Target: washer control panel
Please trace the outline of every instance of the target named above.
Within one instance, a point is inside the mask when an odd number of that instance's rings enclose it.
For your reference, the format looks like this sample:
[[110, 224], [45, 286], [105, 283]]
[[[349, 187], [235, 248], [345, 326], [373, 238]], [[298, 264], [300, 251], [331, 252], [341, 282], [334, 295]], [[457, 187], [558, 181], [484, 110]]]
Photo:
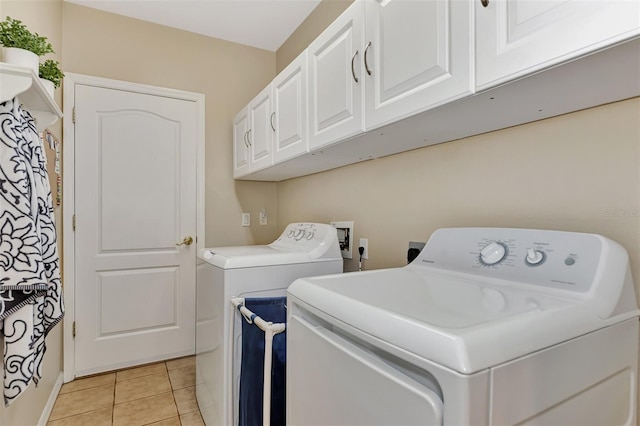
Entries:
[[315, 237], [316, 227], [314, 224], [296, 224], [288, 227], [286, 231], [281, 237], [296, 241], [305, 240], [311, 240]]
[[[322, 240], [326, 231], [324, 224], [308, 223], [293, 223], [288, 225], [280, 236], [275, 242], [282, 242], [293, 243], [300, 242], [300, 244], [305, 244], [305, 241], [311, 241], [315, 239], [317, 234], [319, 240]], [[325, 225], [329, 227], [331, 225]]]
[[608, 240], [598, 235], [557, 231], [499, 228], [444, 228], [436, 231], [412, 265], [431, 267], [524, 283], [577, 292], [588, 292], [596, 276], [601, 258], [604, 254], [603, 248]]
[[309, 252], [310, 256], [332, 257], [336, 256], [341, 258], [336, 229], [332, 226], [328, 224], [318, 223], [291, 223], [285, 229], [278, 239], [277, 239], [269, 246], [276, 249]]

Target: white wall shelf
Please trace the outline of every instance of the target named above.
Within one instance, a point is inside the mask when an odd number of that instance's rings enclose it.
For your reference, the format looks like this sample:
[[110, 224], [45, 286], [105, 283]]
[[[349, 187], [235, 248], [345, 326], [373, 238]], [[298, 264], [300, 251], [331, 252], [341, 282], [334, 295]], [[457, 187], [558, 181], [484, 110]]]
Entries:
[[63, 116], [62, 112], [48, 93], [36, 73], [28, 68], [21, 67], [6, 63], [0, 62], [0, 102], [4, 102], [17, 96], [21, 104], [31, 113], [35, 120], [38, 131], [42, 131], [53, 124]]

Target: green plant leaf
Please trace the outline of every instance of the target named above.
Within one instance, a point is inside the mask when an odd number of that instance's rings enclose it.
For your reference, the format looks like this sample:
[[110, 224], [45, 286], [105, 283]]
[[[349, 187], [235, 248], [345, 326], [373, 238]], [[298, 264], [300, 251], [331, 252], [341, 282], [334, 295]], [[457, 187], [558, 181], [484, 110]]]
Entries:
[[44, 63], [39, 64], [39, 76], [44, 79], [46, 79], [53, 82], [56, 88], [60, 87], [61, 81], [64, 77], [64, 73], [60, 70], [58, 61], [48, 59]]
[[0, 23], [0, 45], [7, 47], [21, 48], [32, 52], [39, 56], [42, 56], [48, 53], [55, 53], [47, 38], [36, 33], [32, 33], [20, 20], [13, 19], [7, 15], [6, 20]]

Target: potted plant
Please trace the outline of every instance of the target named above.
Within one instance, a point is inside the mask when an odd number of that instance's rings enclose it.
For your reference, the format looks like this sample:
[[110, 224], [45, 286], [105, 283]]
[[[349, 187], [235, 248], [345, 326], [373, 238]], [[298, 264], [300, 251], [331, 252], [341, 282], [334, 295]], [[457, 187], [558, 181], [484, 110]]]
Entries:
[[55, 88], [60, 87], [62, 78], [64, 78], [64, 73], [60, 70], [59, 66], [59, 62], [51, 59], [48, 59], [39, 65], [39, 75], [49, 94], [53, 97]]
[[31, 32], [20, 20], [15, 20], [8, 16], [3, 22], [0, 22], [0, 43], [3, 47], [3, 60], [6, 62], [28, 67], [38, 73], [38, 57], [50, 53], [54, 53], [51, 45], [47, 40], [47, 38]]

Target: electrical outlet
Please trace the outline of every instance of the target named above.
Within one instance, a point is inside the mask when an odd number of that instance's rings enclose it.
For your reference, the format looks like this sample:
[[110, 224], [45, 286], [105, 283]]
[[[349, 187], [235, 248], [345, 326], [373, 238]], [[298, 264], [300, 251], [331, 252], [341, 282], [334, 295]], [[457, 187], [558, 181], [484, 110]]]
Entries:
[[354, 221], [342, 221], [340, 222], [331, 222], [330, 224], [336, 228], [341, 251], [343, 258], [349, 259], [353, 258], [352, 254], [353, 244], [353, 235]]
[[242, 213], [241, 225], [244, 227], [249, 227], [250, 225], [250, 213]]
[[364, 249], [362, 256], [362, 259], [368, 259], [368, 239], [364, 238], [360, 238], [359, 243], [359, 247], [363, 247]]

